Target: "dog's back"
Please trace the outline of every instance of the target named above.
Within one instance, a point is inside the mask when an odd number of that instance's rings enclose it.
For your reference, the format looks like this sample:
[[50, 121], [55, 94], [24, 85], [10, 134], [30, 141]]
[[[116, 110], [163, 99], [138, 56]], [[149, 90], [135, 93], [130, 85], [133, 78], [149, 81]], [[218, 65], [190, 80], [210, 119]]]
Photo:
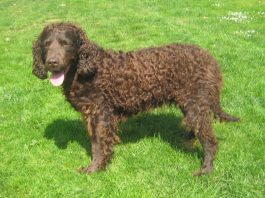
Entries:
[[134, 114], [162, 104], [174, 102], [181, 106], [186, 102], [188, 98], [197, 93], [199, 89], [212, 89], [211, 92], [215, 94], [218, 101], [222, 79], [219, 67], [214, 58], [206, 51], [196, 46], [188, 45], [173, 44], [156, 48], [149, 48], [137, 51], [124, 53], [109, 51], [108, 60], [104, 60], [99, 70], [98, 81], [102, 90], [107, 97], [106, 98], [114, 107], [124, 111], [124, 113]]

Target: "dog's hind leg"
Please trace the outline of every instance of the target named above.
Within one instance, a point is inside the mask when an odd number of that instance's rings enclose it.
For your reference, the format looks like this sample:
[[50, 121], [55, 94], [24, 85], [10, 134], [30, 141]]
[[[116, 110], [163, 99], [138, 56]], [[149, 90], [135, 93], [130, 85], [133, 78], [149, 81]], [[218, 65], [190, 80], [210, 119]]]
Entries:
[[181, 123], [185, 128], [186, 133], [185, 131], [185, 137], [189, 139], [193, 139], [195, 138], [195, 134], [193, 130], [190, 128], [189, 129], [186, 119], [187, 121], [187, 113], [184, 109], [183, 107], [179, 106], [184, 116], [183, 120], [182, 118], [182, 123]]
[[202, 165], [201, 169], [195, 172], [194, 175], [196, 176], [209, 173], [212, 171], [213, 167], [213, 161], [215, 157], [217, 150], [218, 147], [217, 140], [214, 133], [212, 126], [212, 112], [209, 105], [205, 101], [201, 102], [197, 99], [196, 103], [190, 104], [188, 106], [184, 120], [185, 124], [195, 133], [195, 135], [199, 140], [203, 147], [204, 155], [203, 165]]

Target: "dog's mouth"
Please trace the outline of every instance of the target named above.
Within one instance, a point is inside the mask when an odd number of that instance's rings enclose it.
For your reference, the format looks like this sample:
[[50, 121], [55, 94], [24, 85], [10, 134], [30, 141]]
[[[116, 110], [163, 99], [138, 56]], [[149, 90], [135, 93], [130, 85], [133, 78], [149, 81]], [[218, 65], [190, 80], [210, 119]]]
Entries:
[[70, 67], [69, 66], [65, 68], [57, 71], [49, 71], [51, 72], [50, 81], [53, 86], [61, 86], [63, 83], [65, 79], [66, 75], [68, 72]]
[[61, 86], [63, 84], [65, 77], [65, 71], [63, 70], [64, 71], [52, 72], [52, 74], [50, 78], [50, 82], [51, 82], [53, 86]]

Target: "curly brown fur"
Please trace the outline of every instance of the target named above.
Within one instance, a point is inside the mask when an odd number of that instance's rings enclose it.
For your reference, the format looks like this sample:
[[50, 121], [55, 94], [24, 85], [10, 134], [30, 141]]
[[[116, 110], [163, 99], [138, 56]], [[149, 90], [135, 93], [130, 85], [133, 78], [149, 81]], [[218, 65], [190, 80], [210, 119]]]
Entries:
[[[114, 145], [120, 141], [115, 132], [119, 119], [126, 117], [157, 107], [163, 104], [173, 103], [180, 107], [184, 115], [184, 122], [197, 136], [204, 148], [204, 159], [202, 168], [195, 175], [199, 175], [211, 172], [217, 149], [217, 141], [212, 128], [213, 115], [224, 121], [238, 121], [239, 119], [226, 114], [220, 106], [220, 94], [222, 83], [222, 76], [216, 60], [206, 51], [196, 46], [179, 44], [173, 44], [155, 48], [150, 48], [128, 52], [105, 50], [89, 40], [82, 29], [70, 23], [57, 23], [46, 26], [33, 47], [34, 62], [33, 67], [33, 73], [42, 79], [47, 77], [47, 70], [53, 73], [64, 72], [65, 78], [62, 84], [65, 96], [75, 109], [81, 112], [87, 124], [88, 130], [92, 143], [92, 164], [80, 171], [90, 173], [105, 168], [111, 157]], [[66, 39], [66, 45], [61, 45], [60, 38]]]

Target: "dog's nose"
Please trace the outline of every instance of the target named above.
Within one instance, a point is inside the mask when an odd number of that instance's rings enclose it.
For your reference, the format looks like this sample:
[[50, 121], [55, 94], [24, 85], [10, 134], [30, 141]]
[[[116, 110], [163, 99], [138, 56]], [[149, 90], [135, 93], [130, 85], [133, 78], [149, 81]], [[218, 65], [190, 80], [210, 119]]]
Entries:
[[48, 60], [48, 65], [52, 67], [54, 67], [58, 66], [58, 59], [54, 58], [52, 58]]

